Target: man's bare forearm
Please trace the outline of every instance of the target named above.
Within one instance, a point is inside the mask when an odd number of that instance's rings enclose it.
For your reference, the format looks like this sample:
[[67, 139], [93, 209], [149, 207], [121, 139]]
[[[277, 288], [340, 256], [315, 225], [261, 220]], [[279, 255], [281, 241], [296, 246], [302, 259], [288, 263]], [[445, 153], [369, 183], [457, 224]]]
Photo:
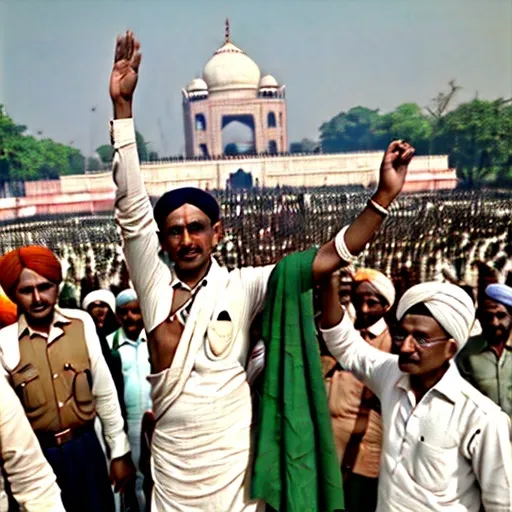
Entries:
[[127, 119], [133, 117], [132, 107], [132, 103], [127, 101], [119, 100], [113, 103], [114, 119]]
[[[386, 217], [370, 206], [367, 206], [350, 226], [345, 234], [345, 242], [350, 253], [354, 255], [359, 255], [370, 241], [381, 226]], [[390, 198], [377, 191], [373, 197], [374, 201], [386, 209], [390, 206], [394, 198]]]

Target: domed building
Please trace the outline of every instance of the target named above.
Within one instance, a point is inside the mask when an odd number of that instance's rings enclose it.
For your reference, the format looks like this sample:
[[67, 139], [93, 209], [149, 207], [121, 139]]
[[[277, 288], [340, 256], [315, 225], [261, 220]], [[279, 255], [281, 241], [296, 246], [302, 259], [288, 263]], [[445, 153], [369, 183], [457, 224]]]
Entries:
[[287, 151], [288, 144], [286, 118], [285, 86], [279, 84], [272, 75], [262, 75], [259, 67], [246, 53], [230, 41], [229, 20], [226, 20], [225, 42], [213, 55], [205, 65], [201, 77], [196, 77], [182, 90], [186, 157], [209, 156], [218, 156], [226, 154], [277, 154]]

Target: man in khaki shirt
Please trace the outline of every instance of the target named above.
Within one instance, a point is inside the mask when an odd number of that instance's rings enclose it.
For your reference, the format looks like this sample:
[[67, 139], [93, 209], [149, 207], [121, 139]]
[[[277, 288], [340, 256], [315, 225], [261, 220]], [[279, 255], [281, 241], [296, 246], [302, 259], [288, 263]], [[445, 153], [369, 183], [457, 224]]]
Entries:
[[36, 437], [26, 417], [20, 402], [4, 377], [0, 375], [0, 395], [2, 399], [0, 410], [0, 448], [2, 468], [0, 472], [0, 512], [7, 512], [9, 507], [7, 494], [4, 490], [3, 476], [8, 480], [14, 498], [23, 509], [29, 512], [35, 511], [42, 512], [64, 512], [60, 494], [60, 490], [56, 483], [56, 478], [50, 466], [43, 455]]
[[503, 409], [508, 415], [512, 417], [512, 288], [503, 284], [492, 284], [485, 289], [485, 297], [479, 309], [478, 315], [483, 331], [481, 335], [472, 337], [457, 358], [457, 364], [461, 375], [483, 394], [487, 396]]

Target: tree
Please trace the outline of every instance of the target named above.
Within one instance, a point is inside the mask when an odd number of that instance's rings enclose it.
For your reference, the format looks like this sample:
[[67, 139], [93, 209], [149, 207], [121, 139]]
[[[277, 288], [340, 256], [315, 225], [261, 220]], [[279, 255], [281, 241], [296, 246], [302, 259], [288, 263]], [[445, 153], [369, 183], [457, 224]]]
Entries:
[[140, 132], [136, 131], [136, 140], [137, 148], [139, 159], [142, 163], [148, 161], [148, 150], [147, 148], [148, 144]]
[[327, 122], [322, 124], [320, 128], [320, 135], [321, 145], [324, 152], [369, 151], [367, 150], [384, 149], [384, 143], [377, 133], [379, 117], [379, 111], [360, 106], [351, 109], [347, 112], [342, 112]]
[[102, 169], [101, 163], [98, 159], [93, 157], [89, 157], [88, 159], [87, 157], [87, 170], [90, 171], [98, 171]]
[[470, 102], [462, 104], [444, 116], [442, 125], [436, 139], [436, 147], [450, 154], [450, 163], [455, 167], [464, 187], [471, 188], [481, 187], [484, 183], [498, 179], [509, 180], [512, 164], [512, 100], [501, 99], [493, 101], [488, 101], [476, 99]]
[[110, 164], [112, 162], [114, 154], [114, 149], [112, 145], [103, 145], [98, 147], [95, 151], [98, 155], [102, 163], [106, 165]]
[[385, 141], [385, 145], [396, 139], [402, 139], [410, 141], [414, 144], [417, 154], [428, 154], [429, 150], [432, 131], [432, 125], [428, 117], [422, 111], [421, 107], [414, 103], [405, 103], [396, 108], [394, 111], [381, 116], [378, 122], [376, 131], [379, 135], [379, 139]]
[[318, 150], [320, 143], [312, 140], [308, 138], [304, 138], [299, 142], [295, 142], [290, 144], [290, 153], [312, 153]]
[[10, 181], [22, 181], [42, 179], [57, 179], [60, 175], [83, 172], [83, 157], [77, 149], [56, 142], [48, 138], [40, 140], [25, 134], [26, 130], [25, 126], [15, 124], [11, 118], [6, 114], [4, 108], [0, 104], [0, 189], [4, 183]]

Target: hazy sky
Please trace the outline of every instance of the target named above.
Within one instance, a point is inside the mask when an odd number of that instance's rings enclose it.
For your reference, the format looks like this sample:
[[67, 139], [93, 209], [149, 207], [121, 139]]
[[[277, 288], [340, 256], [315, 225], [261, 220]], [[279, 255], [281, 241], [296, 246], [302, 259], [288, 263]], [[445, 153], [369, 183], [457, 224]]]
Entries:
[[111, 114], [108, 86], [115, 36], [127, 28], [132, 29], [141, 40], [143, 56], [135, 107], [138, 128], [157, 150], [168, 155], [184, 151], [181, 88], [201, 72], [205, 63], [223, 42], [225, 17], [231, 18], [231, 40], [253, 58], [263, 73], [270, 73], [287, 86], [289, 141], [299, 140], [303, 137], [317, 138], [320, 124], [340, 112], [358, 104], [387, 111], [404, 102], [412, 101], [424, 106], [453, 78], [464, 88], [459, 94], [458, 101], [466, 101], [477, 95], [486, 99], [512, 96], [512, 0], [87, 0], [0, 0], [0, 101], [15, 121], [64, 143], [72, 143], [86, 153], [108, 141], [108, 124]]

